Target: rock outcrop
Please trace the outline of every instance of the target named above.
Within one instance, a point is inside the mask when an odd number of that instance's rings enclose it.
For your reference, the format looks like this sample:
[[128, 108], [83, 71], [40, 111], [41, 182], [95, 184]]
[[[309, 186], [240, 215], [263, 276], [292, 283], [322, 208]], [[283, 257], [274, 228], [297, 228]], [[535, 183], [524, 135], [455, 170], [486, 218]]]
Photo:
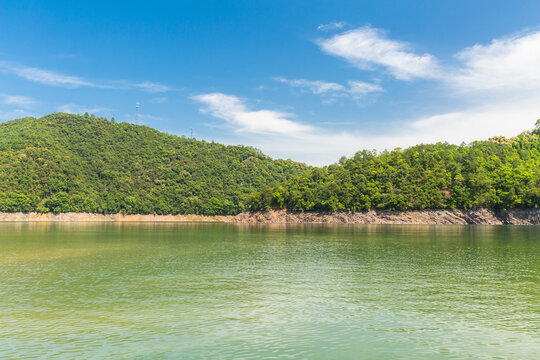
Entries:
[[378, 211], [354, 212], [294, 212], [283, 210], [279, 210], [264, 212], [245, 212], [235, 216], [217, 215], [213, 216], [195, 215], [151, 215], [100, 214], [84, 213], [21, 213], [0, 213], [0, 222], [12, 221], [17, 222], [214, 222], [237, 223], [321, 223], [344, 224], [481, 224], [500, 225], [504, 224], [525, 225], [540, 225], [540, 209], [516, 210], [498, 210], [479, 209], [475, 210], [427, 210], [405, 211]]
[[540, 209], [518, 210], [498, 210], [480, 209], [476, 210], [427, 210], [405, 211], [377, 211], [355, 212], [291, 212], [283, 210], [266, 212], [242, 213], [233, 218], [233, 222], [252, 223], [341, 223], [364, 224], [484, 224], [499, 225], [504, 224], [527, 225], [540, 224]]

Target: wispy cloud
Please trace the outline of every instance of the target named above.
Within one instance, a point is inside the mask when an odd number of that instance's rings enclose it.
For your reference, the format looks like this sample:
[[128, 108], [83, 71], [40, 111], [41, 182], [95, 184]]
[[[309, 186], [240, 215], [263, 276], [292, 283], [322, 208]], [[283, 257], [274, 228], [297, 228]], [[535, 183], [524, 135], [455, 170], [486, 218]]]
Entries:
[[317, 28], [318, 31], [322, 31], [325, 32], [334, 30], [338, 30], [343, 28], [347, 25], [346, 22], [329, 22], [331, 23], [323, 24], [319, 25]]
[[162, 104], [166, 103], [170, 100], [166, 97], [156, 97], [151, 100], [153, 103]]
[[[343, 57], [361, 69], [382, 69], [403, 80], [430, 78], [436, 85], [435, 89], [455, 103], [455, 110], [429, 113], [396, 122], [394, 126], [386, 127], [383, 132], [369, 131], [349, 126], [346, 132], [334, 127], [335, 123], [320, 123], [316, 126], [293, 120], [298, 118], [293, 114], [270, 110], [250, 110], [245, 99], [218, 93], [201, 95], [194, 98], [205, 106], [201, 110], [215, 118], [224, 120], [234, 131], [234, 141], [225, 134], [221, 140], [228, 143], [239, 142], [254, 146], [275, 157], [292, 158], [315, 165], [322, 165], [336, 162], [342, 155], [349, 156], [362, 149], [384, 149], [403, 148], [420, 143], [434, 143], [440, 141], [457, 144], [484, 139], [497, 135], [512, 136], [531, 128], [540, 114], [540, 31], [521, 34], [494, 40], [487, 44], [477, 44], [456, 53], [457, 65], [444, 67], [431, 55], [416, 55], [407, 44], [387, 39], [384, 32], [370, 28], [363, 28], [338, 35], [320, 44], [326, 52]], [[381, 91], [379, 83], [349, 82], [345, 84], [315, 80], [277, 78], [278, 81], [325, 98], [351, 96], [356, 91], [360, 96]]]
[[404, 80], [411, 80], [417, 78], [432, 78], [438, 76], [438, 65], [435, 58], [429, 54], [424, 54], [420, 55], [413, 52], [411, 46], [403, 42], [388, 39], [382, 30], [369, 27], [364, 27], [335, 35], [330, 38], [317, 40], [317, 43], [323, 51], [329, 54], [343, 58], [355, 66], [363, 70], [372, 70], [380, 66], [397, 78]]
[[17, 65], [6, 62], [0, 62], [0, 70], [7, 72], [31, 81], [43, 84], [55, 86], [76, 88], [84, 86], [93, 87], [98, 87], [98, 85], [75, 76], [70, 76], [47, 70], [39, 69], [39, 68]]
[[254, 146], [274, 157], [289, 158], [315, 165], [324, 165], [336, 162], [342, 156], [352, 156], [356, 151], [364, 149], [393, 149], [397, 147], [405, 148], [420, 143], [450, 142], [456, 144], [489, 138], [496, 135], [513, 136], [524, 130], [532, 128], [535, 120], [540, 117], [540, 96], [525, 97], [519, 101], [512, 99], [504, 101], [499, 98], [496, 102], [488, 102], [464, 108], [455, 112], [435, 114], [411, 119], [386, 129], [384, 133], [368, 132], [361, 129], [350, 128], [346, 131], [337, 130], [334, 123], [324, 124], [330, 127], [309, 126], [289, 119], [296, 117], [292, 114], [285, 114], [271, 110], [252, 111], [247, 109], [246, 101], [235, 96], [216, 93], [201, 95], [193, 98], [205, 105], [202, 112], [224, 121], [241, 137], [234, 141], [225, 136], [219, 140], [228, 143], [239, 142]]
[[287, 84], [293, 87], [301, 89], [322, 97], [327, 100], [335, 100], [338, 98], [351, 98], [357, 100], [369, 94], [383, 91], [382, 87], [378, 84], [359, 81], [348, 81], [347, 85], [331, 82], [327, 82], [319, 80], [295, 79], [290, 79], [279, 77], [275, 80]]
[[33, 82], [57, 87], [72, 88], [88, 87], [97, 88], [120, 89], [138, 89], [143, 91], [155, 93], [171, 91], [172, 87], [158, 83], [149, 81], [139, 82], [134, 82], [123, 80], [113, 80], [91, 81], [78, 76], [67, 75], [55, 71], [26, 66], [3, 61], [0, 61], [0, 72], [11, 74]]
[[38, 101], [33, 98], [27, 96], [15, 95], [1, 94], [0, 92], [0, 102], [7, 105], [11, 105], [21, 107], [27, 107], [32, 106], [38, 103]]
[[444, 140], [453, 142], [474, 140], [497, 135], [510, 136], [531, 128], [536, 119], [540, 118], [540, 36], [540, 31], [496, 39], [487, 45], [477, 44], [458, 52], [455, 57], [463, 64], [456, 68], [445, 68], [444, 76], [440, 78], [442, 91], [446, 92], [468, 104], [453, 112], [430, 115], [415, 121], [412, 125], [413, 128], [433, 134], [432, 140]]
[[356, 97], [364, 96], [370, 94], [370, 93], [381, 92], [384, 90], [380, 85], [373, 83], [369, 83], [361, 81], [348, 81], [348, 92], [351, 96]]
[[[322, 165], [335, 162], [343, 155], [351, 155], [356, 151], [363, 148], [387, 143], [388, 138], [378, 138], [363, 134], [346, 131], [330, 131], [326, 129], [314, 126], [308, 126], [296, 121], [290, 120], [294, 115], [271, 110], [260, 110], [254, 111], [247, 108], [246, 101], [236, 96], [217, 93], [212, 93], [192, 97], [205, 106], [200, 111], [215, 118], [224, 120], [233, 131], [242, 138], [237, 141], [260, 148], [271, 156], [285, 158], [293, 157], [295, 160], [302, 161], [315, 165]], [[227, 143], [235, 142], [223, 137], [220, 141]]]
[[516, 91], [527, 92], [540, 90], [540, 31], [493, 40], [489, 45], [478, 44], [467, 48], [455, 55], [463, 63], [463, 67], [451, 74], [447, 80], [454, 88], [463, 91], [476, 91], [489, 92], [494, 91], [507, 93]]
[[280, 82], [285, 83], [294, 87], [304, 88], [317, 95], [323, 95], [331, 93], [342, 93], [346, 91], [346, 87], [342, 85], [337, 83], [321, 81], [317, 80], [295, 79], [290, 79], [279, 77], [275, 79]]
[[138, 88], [145, 91], [153, 93], [167, 92], [172, 90], [172, 88], [166, 85], [161, 84], [149, 81], [144, 81], [146, 82], [136, 83], [132, 84], [133, 87]]
[[224, 120], [238, 132], [242, 133], [283, 135], [289, 137], [297, 137], [312, 129], [313, 127], [290, 120], [291, 114], [270, 110], [249, 110], [244, 100], [238, 97], [221, 93], [209, 93], [191, 97], [206, 106], [200, 110], [204, 113], [207, 113], [216, 118]]

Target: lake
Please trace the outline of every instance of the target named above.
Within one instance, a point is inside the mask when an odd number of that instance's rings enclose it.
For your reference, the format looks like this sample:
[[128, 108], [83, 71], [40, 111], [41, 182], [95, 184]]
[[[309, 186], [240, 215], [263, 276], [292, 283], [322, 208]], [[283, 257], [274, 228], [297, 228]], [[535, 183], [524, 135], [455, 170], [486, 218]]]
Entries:
[[248, 225], [201, 223], [137, 223], [5, 223], [0, 225], [0, 358], [95, 359], [273, 359], [492, 359], [497, 358], [540, 359], [540, 226], [454, 226], [298, 225]]

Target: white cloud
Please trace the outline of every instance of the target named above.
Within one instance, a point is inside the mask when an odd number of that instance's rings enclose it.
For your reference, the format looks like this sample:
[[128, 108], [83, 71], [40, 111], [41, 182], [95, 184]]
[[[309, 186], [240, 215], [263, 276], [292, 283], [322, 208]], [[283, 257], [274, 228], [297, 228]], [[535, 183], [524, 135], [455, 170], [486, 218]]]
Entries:
[[169, 86], [149, 81], [147, 81], [140, 83], [136, 83], [131, 86], [133, 86], [137, 88], [139, 88], [145, 91], [154, 93], [163, 92], [167, 92], [172, 90]]
[[5, 62], [0, 62], [0, 69], [31, 81], [53, 86], [70, 87], [74, 88], [84, 86], [96, 87], [97, 85], [75, 76], [70, 76], [47, 70], [31, 67], [16, 65]]
[[342, 29], [347, 24], [344, 22], [330, 22], [330, 23], [318, 25], [317, 30], [325, 32], [335, 30]]
[[456, 144], [489, 138], [495, 136], [513, 136], [532, 128], [536, 119], [540, 117], [540, 109], [537, 104], [540, 98], [535, 99], [525, 99], [519, 102], [511, 101], [506, 102], [502, 101], [498, 104], [490, 103], [453, 112], [438, 114], [421, 118], [412, 122], [408, 128], [415, 134], [415, 142], [432, 143], [439, 141], [444, 141]]
[[140, 82], [140, 83], [122, 80], [102, 81], [90, 81], [81, 77], [62, 74], [54, 71], [25, 66], [2, 61], [0, 61], [0, 72], [12, 74], [30, 81], [42, 84], [59, 87], [72, 88], [87, 87], [117, 89], [137, 89], [148, 92], [165, 92], [173, 90], [169, 86], [149, 81]]
[[294, 115], [267, 110], [251, 111], [247, 109], [245, 102], [235, 96], [215, 93], [196, 96], [194, 99], [204, 104], [203, 112], [227, 122], [235, 131], [239, 138], [233, 139], [225, 137], [217, 140], [226, 143], [241, 143], [259, 148], [272, 157], [288, 158], [314, 165], [326, 165], [338, 161], [341, 156], [352, 156], [355, 152], [365, 149], [389, 150], [399, 147], [405, 148], [421, 143], [450, 142], [456, 144], [489, 138], [496, 135], [513, 136], [532, 127], [535, 119], [540, 117], [540, 113], [529, 98], [519, 102], [511, 101], [480, 107], [473, 107], [450, 113], [445, 113], [413, 119], [408, 122], [387, 127], [384, 133], [370, 133], [357, 129], [341, 131], [325, 127], [308, 126], [288, 119]]
[[457, 53], [456, 58], [461, 61], [462, 67], [445, 69], [445, 76], [440, 78], [442, 91], [450, 94], [465, 105], [453, 112], [430, 115], [412, 122], [411, 127], [420, 133], [431, 134], [421, 141], [446, 141], [457, 143], [462, 141], [469, 142], [476, 139], [484, 139], [495, 135], [512, 136], [526, 130], [531, 129], [536, 119], [540, 118], [540, 56], [540, 32], [533, 32], [494, 40], [486, 45], [476, 44]]
[[347, 90], [343, 85], [335, 83], [330, 82], [306, 80], [307, 79], [290, 79], [279, 77], [275, 79], [280, 82], [288, 84], [295, 87], [300, 87], [309, 89], [312, 93], [318, 95], [339, 92], [343, 92]]
[[[337, 162], [341, 156], [349, 157], [359, 150], [369, 150], [376, 149], [380, 151], [387, 149], [391, 150], [397, 147], [405, 148], [422, 143], [450, 142], [454, 144], [467, 143], [477, 140], [487, 139], [493, 136], [503, 135], [508, 137], [516, 135], [524, 130], [533, 128], [534, 119], [540, 117], [530, 106], [524, 107], [517, 104], [513, 107], [504, 106], [488, 109], [469, 109], [453, 113], [447, 113], [415, 120], [405, 124], [397, 124], [391, 128], [396, 130], [387, 130], [383, 133], [371, 133], [356, 129], [345, 131], [338, 131], [326, 128], [312, 128], [296, 138], [273, 136], [245, 137], [235, 141], [259, 148], [265, 153], [276, 158], [291, 158], [295, 160], [318, 166], [326, 165]], [[231, 143], [231, 139], [223, 139], [223, 141]]]
[[316, 95], [329, 99], [333, 99], [341, 97], [350, 97], [354, 99], [358, 99], [371, 93], [380, 92], [384, 90], [377, 84], [358, 81], [348, 81], [347, 86], [336, 83], [317, 80], [297, 79], [290, 79], [279, 77], [275, 80], [289, 85], [293, 87], [305, 89]]
[[364, 96], [371, 93], [384, 91], [380, 85], [372, 83], [369, 83], [361, 81], [348, 81], [349, 88], [348, 91], [352, 96]]
[[290, 137], [298, 137], [313, 128], [286, 118], [292, 115], [276, 111], [268, 110], [249, 110], [246, 105], [244, 100], [232, 95], [228, 95], [220, 93], [210, 93], [191, 97], [195, 100], [205, 105], [205, 108], [200, 111], [207, 113], [216, 118], [224, 120], [238, 132], [242, 133], [261, 134], [275, 134]]
[[411, 123], [411, 127], [420, 133], [430, 135], [418, 138], [424, 142], [445, 141], [456, 143], [488, 138], [496, 135], [511, 136], [532, 128], [534, 123], [540, 116], [540, 53], [540, 32], [534, 32], [493, 40], [490, 44], [484, 45], [478, 44], [467, 48], [457, 53], [456, 58], [462, 62], [462, 66], [454, 69], [449, 68], [445, 70], [445, 76], [441, 78], [442, 91], [449, 93], [466, 104], [456, 111], [426, 116]]
[[0, 102], [7, 105], [12, 105], [20, 107], [26, 107], [34, 105], [38, 103], [35, 99], [26, 96], [16, 95], [0, 94]]
[[355, 66], [363, 70], [372, 70], [376, 65], [384, 68], [396, 78], [404, 80], [411, 80], [415, 78], [432, 78], [438, 76], [438, 66], [435, 58], [429, 54], [425, 54], [419, 55], [412, 52], [408, 44], [401, 42], [387, 39], [383, 31], [369, 27], [363, 27], [336, 35], [327, 39], [319, 39], [317, 42], [323, 51], [329, 54], [343, 58]]
[[[441, 68], [431, 55], [418, 56], [409, 51], [407, 45], [386, 39], [381, 31], [369, 28], [363, 28], [341, 34], [319, 43], [326, 52], [343, 57], [360, 68], [368, 70], [380, 65], [398, 78], [408, 80], [415, 78], [431, 78], [438, 83], [441, 94], [449, 96], [455, 104], [456, 111], [428, 114], [397, 123], [384, 133], [367, 133], [359, 129], [339, 132], [317, 127], [304, 134], [301, 141], [290, 141], [286, 138], [282, 139], [263, 138], [255, 145], [275, 156], [294, 158], [318, 165], [336, 161], [342, 155], [349, 156], [360, 149], [392, 149], [396, 147], [406, 147], [421, 143], [449, 142], [455, 144], [480, 140], [499, 135], [512, 136], [532, 128], [534, 123], [540, 116], [540, 40], [540, 32], [528, 33], [494, 40], [486, 45], [478, 44], [458, 52], [456, 58], [461, 62], [460, 66]], [[356, 91], [360, 94], [374, 90], [364, 83], [349, 82], [348, 86], [314, 81], [277, 79], [292, 86], [301, 87], [321, 96]]]
[[464, 67], [456, 71], [447, 80], [454, 88], [463, 91], [502, 92], [521, 92], [538, 91], [540, 87], [540, 32], [494, 40], [488, 45], [475, 45], [465, 49], [455, 56], [464, 63]]
[[[478, 44], [460, 51], [456, 56], [460, 63], [454, 67], [439, 67], [431, 55], [418, 56], [411, 52], [404, 44], [386, 39], [379, 30], [365, 28], [335, 36], [325, 51], [343, 51], [342, 56], [361, 68], [381, 66], [400, 79], [431, 78], [438, 85], [436, 89], [454, 103], [454, 111], [435, 112], [402, 120], [384, 128], [381, 132], [371, 132], [358, 128], [349, 127], [347, 131], [337, 130], [334, 123], [309, 126], [290, 120], [294, 115], [267, 110], [250, 111], [244, 101], [234, 96], [221, 94], [209, 94], [198, 96], [197, 100], [205, 104], [205, 111], [216, 118], [223, 119], [236, 130], [234, 138], [224, 136], [220, 141], [228, 143], [242, 143], [253, 146], [274, 157], [289, 158], [315, 165], [323, 165], [335, 162], [343, 155], [352, 156], [356, 151], [366, 149], [389, 150], [399, 147], [405, 148], [421, 143], [447, 142], [457, 144], [485, 139], [500, 135], [510, 137], [532, 128], [540, 113], [540, 31], [494, 40], [487, 45]], [[355, 92], [360, 96], [381, 90], [378, 84], [351, 81], [346, 84], [311, 80], [278, 78], [276, 80], [326, 98], [350, 96]], [[281, 126], [280, 121], [295, 129], [286, 131], [287, 126]]]

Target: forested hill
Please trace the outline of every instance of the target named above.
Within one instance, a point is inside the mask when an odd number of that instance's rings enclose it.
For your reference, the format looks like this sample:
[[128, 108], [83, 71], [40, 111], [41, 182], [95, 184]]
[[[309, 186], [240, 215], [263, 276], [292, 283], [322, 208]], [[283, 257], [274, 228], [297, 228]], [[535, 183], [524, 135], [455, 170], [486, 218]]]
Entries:
[[288, 209], [298, 211], [354, 211], [374, 209], [403, 210], [417, 209], [540, 208], [540, 120], [532, 132], [527, 131], [511, 139], [500, 137], [461, 146], [440, 143], [382, 152], [359, 151], [351, 159], [342, 158], [339, 163], [321, 168], [314, 168], [289, 160], [273, 160], [253, 148], [242, 146], [228, 146], [166, 134], [145, 126], [114, 122], [104, 118], [58, 113], [39, 118], [25, 118], [0, 124], [0, 212], [73, 212], [147, 214], [236, 214], [245, 210]]
[[253, 195], [250, 202], [251, 210], [267, 210], [273, 208], [284, 208], [295, 211], [327, 211], [346, 210], [353, 211], [375, 209], [398, 210], [429, 209], [461, 209], [488, 208], [495, 209], [540, 208], [540, 119], [533, 132], [525, 132], [513, 138], [496, 137], [486, 141], [478, 141], [469, 145], [459, 146], [440, 143], [433, 145], [419, 145], [407, 149], [378, 153], [363, 150], [348, 160], [344, 158], [337, 164], [322, 168], [315, 168], [308, 172], [297, 176], [283, 184], [269, 187]]
[[62, 212], [188, 214], [235, 214], [245, 210], [245, 198], [255, 190], [271, 184], [285, 183], [291, 176], [301, 173], [307, 169], [306, 165], [288, 160], [273, 160], [253, 148], [242, 146], [228, 146], [166, 134], [145, 126], [114, 122], [103, 118], [58, 113], [39, 118], [25, 118], [0, 124], [0, 211], [13, 212], [17, 211]]

